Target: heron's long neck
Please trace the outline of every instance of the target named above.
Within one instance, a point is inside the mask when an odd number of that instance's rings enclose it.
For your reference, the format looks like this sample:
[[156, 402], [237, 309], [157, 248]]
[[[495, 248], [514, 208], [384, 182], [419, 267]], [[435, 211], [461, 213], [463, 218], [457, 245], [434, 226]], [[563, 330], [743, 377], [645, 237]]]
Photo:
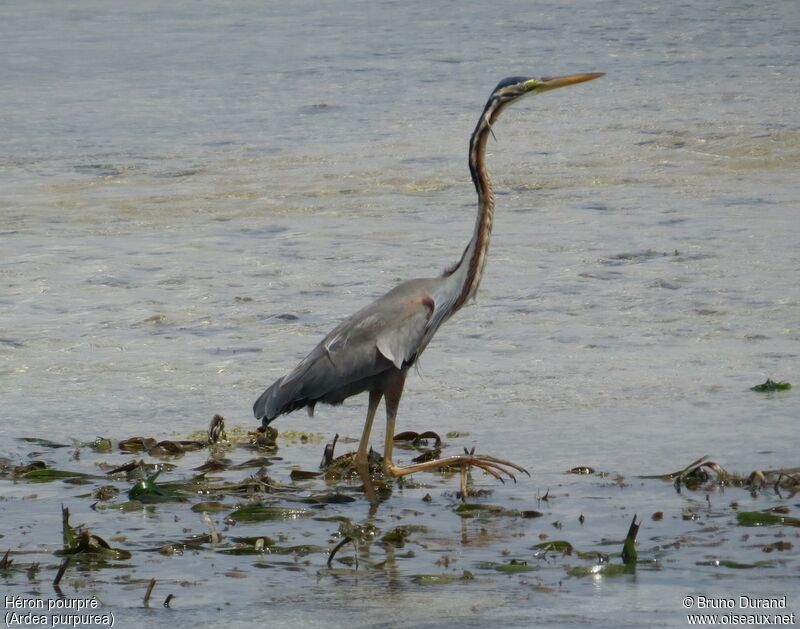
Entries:
[[491, 126], [498, 117], [503, 106], [494, 100], [490, 100], [485, 109], [470, 139], [469, 152], [469, 166], [471, 175], [478, 197], [478, 210], [473, 235], [459, 262], [445, 273], [458, 282], [458, 293], [453, 305], [451, 312], [458, 310], [476, 293], [482, 278], [489, 246], [494, 214], [494, 199], [486, 167], [485, 156], [487, 140], [491, 132]]

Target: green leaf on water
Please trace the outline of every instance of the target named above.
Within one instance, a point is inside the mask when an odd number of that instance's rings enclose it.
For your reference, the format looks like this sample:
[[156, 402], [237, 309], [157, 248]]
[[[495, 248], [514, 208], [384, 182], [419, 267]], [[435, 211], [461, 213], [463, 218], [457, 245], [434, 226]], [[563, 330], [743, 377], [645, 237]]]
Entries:
[[535, 549], [547, 551], [558, 552], [571, 555], [574, 549], [571, 543], [563, 540], [553, 540], [536, 544], [532, 547]]
[[191, 511], [199, 513], [215, 513], [223, 511], [228, 509], [229, 507], [218, 501], [204, 501], [196, 504], [192, 506]]
[[34, 469], [24, 474], [23, 478], [32, 482], [48, 482], [61, 479], [76, 478], [88, 478], [93, 475], [79, 472], [46, 468], [44, 469]]
[[309, 516], [315, 514], [311, 510], [270, 505], [246, 505], [236, 509], [227, 516], [228, 519], [237, 522], [255, 522], [275, 520], [286, 520]]
[[338, 492], [326, 492], [322, 493], [312, 494], [308, 499], [308, 504], [343, 504], [353, 502], [357, 500], [351, 496]]
[[[406, 539], [413, 533], [423, 533], [428, 531], [427, 526], [411, 524], [394, 528], [380, 538], [383, 543], [390, 544], [399, 548], [403, 547]], [[373, 528], [368, 526], [348, 531], [348, 536], [361, 538], [365, 536], [371, 538]]]
[[107, 453], [112, 451], [112, 442], [110, 438], [97, 437], [95, 440], [87, 444], [82, 444], [87, 446], [94, 451], [98, 453]]
[[636, 539], [641, 522], [637, 523], [636, 520], [636, 515], [634, 515], [632, 520], [623, 546], [622, 555], [623, 563], [627, 565], [635, 565], [637, 560], [637, 552], [635, 546]]
[[316, 471], [310, 471], [298, 469], [293, 469], [290, 473], [291, 480], [307, 480], [319, 477], [324, 472]]
[[58, 556], [78, 556], [93, 560], [98, 559], [109, 559], [126, 560], [131, 558], [132, 554], [128, 551], [112, 547], [100, 537], [85, 530], [78, 535], [74, 548], [66, 548], [53, 552]]
[[128, 496], [131, 501], [136, 500], [143, 503], [149, 503], [182, 501], [186, 500], [174, 491], [168, 488], [159, 485], [155, 482], [160, 473], [160, 470], [144, 479], [137, 482], [128, 492]]
[[[506, 509], [498, 505], [475, 503], [462, 503], [454, 510], [461, 518], [471, 518], [483, 515], [517, 517], [531, 517], [530, 515], [525, 516], [519, 511]], [[530, 514], [532, 512], [526, 512]]]
[[444, 585], [459, 582], [465, 582], [473, 579], [474, 575], [470, 572], [465, 570], [461, 576], [450, 574], [428, 574], [414, 575], [410, 578], [415, 584], [424, 586], [435, 585]]
[[74, 549], [76, 545], [75, 542], [74, 531], [72, 527], [69, 523], [69, 508], [62, 506], [62, 537], [64, 550], [69, 550]]
[[398, 527], [385, 534], [381, 537], [381, 541], [399, 548], [403, 547], [406, 539], [409, 535], [410, 531], [404, 527]]
[[62, 530], [63, 548], [53, 553], [59, 556], [79, 556], [90, 559], [130, 559], [132, 555], [129, 551], [113, 548], [103, 539], [97, 535], [91, 534], [89, 530], [83, 527], [73, 528], [69, 523], [70, 513], [67, 507], [62, 506]]
[[791, 389], [791, 385], [789, 382], [781, 381], [772, 381], [769, 377], [764, 383], [751, 387], [751, 390], [757, 392], [763, 392], [786, 391]]
[[250, 546], [254, 547], [258, 545], [265, 547], [269, 547], [274, 546], [276, 540], [270, 537], [263, 535], [259, 536], [252, 536], [234, 537], [230, 539], [235, 543], [241, 545]]
[[772, 512], [758, 511], [737, 512], [737, 521], [739, 525], [746, 526], [786, 525], [800, 527], [800, 518], [793, 517]]
[[539, 566], [528, 565], [526, 562], [512, 561], [508, 563], [482, 562], [477, 565], [478, 568], [486, 570], [494, 570], [501, 573], [512, 574], [530, 572], [539, 570]]
[[489, 505], [469, 503], [462, 503], [457, 506], [455, 510], [457, 514], [470, 513], [486, 510], [489, 508]]
[[36, 437], [19, 437], [18, 440], [37, 445], [43, 447], [54, 449], [69, 447], [69, 444], [65, 444], [54, 442], [50, 440], [42, 438]]
[[299, 544], [301, 545], [287, 546], [271, 546], [267, 549], [269, 553], [275, 555], [287, 555], [304, 556], [315, 553], [319, 553], [320, 554], [329, 552], [329, 548], [317, 545], [307, 544]]
[[320, 516], [313, 518], [315, 521], [324, 522], [340, 522], [349, 523], [351, 519], [346, 516], [342, 515], [332, 515], [328, 516]]
[[228, 555], [261, 555], [265, 553], [270, 553], [269, 547], [257, 548], [255, 546], [243, 545], [237, 545], [234, 547], [216, 550], [219, 554]]

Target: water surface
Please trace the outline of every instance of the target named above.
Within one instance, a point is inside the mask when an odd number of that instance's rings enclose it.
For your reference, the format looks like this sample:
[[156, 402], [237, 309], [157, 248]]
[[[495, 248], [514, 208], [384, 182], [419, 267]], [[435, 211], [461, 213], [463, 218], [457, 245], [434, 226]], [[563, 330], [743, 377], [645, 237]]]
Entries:
[[[513, 553], [521, 553], [547, 531], [588, 547], [623, 534], [633, 512], [646, 517], [639, 544], [652, 549], [662, 534], [648, 515], [664, 509], [669, 541], [709, 523], [682, 520], [686, 498], [652, 480], [610, 490], [605, 483], [562, 474], [579, 463], [626, 478], [674, 470], [705, 454], [738, 473], [797, 465], [796, 393], [758, 397], [748, 388], [770, 377], [799, 384], [798, 282], [798, 9], [795, 2], [732, 3], [724, 10], [687, 4], [593, 3], [343, 3], [334, 11], [313, 3], [137, 3], [128, 7], [85, 1], [60, 5], [32, 2], [1, 7], [0, 112], [0, 374], [2, 455], [17, 465], [29, 452], [15, 437], [40, 435], [59, 441], [138, 435], [180, 438], [221, 412], [232, 426], [251, 427], [251, 403], [262, 389], [293, 366], [339, 320], [405, 278], [436, 274], [458, 257], [473, 225], [474, 199], [465, 162], [467, 139], [487, 95], [502, 76], [606, 71], [605, 79], [521, 102], [498, 123], [488, 158], [498, 196], [492, 248], [477, 306], [464, 309], [439, 332], [406, 387], [398, 429], [469, 432], [450, 448], [472, 447], [522, 463], [535, 473], [512, 488], [479, 481], [496, 492], [489, 500], [534, 505], [547, 488], [564, 488], [546, 520], [515, 522]], [[617, 581], [565, 579], [563, 565], [555, 565], [534, 587], [516, 575], [420, 592], [409, 576], [436, 568], [420, 551], [391, 578], [318, 578], [326, 557], [314, 556], [305, 572], [274, 571], [266, 607], [261, 571], [239, 580], [193, 574], [206, 558], [162, 560], [138, 576], [192, 581], [172, 611], [200, 620], [219, 617], [210, 592], [223, 592], [235, 620], [320, 623], [332, 608], [341, 624], [529, 623], [681, 624], [680, 600], [688, 593], [785, 594], [797, 590], [797, 557], [763, 575], [698, 567], [692, 553]], [[109, 511], [93, 517], [67, 485], [24, 505], [18, 499], [34, 490], [4, 481], [7, 548], [28, 549], [58, 539], [59, 503], [75, 500], [75, 517], [107, 535], [130, 526]], [[430, 477], [433, 489], [395, 493], [378, 518], [430, 521], [465, 569], [485, 558], [462, 540], [454, 484]], [[358, 397], [338, 408], [280, 418], [276, 427], [358, 437], [366, 403]], [[165, 622], [162, 615], [140, 616], [140, 594], [109, 581], [90, 586], [130, 622]], [[310, 445], [282, 451], [284, 480], [291, 464], [313, 469], [321, 449]], [[204, 527], [192, 512], [163, 510], [149, 525], [162, 530], [175, 516]], [[354, 521], [368, 518], [365, 501], [344, 510]], [[423, 517], [413, 514], [428, 491], [436, 498]], [[27, 537], [17, 527], [21, 513], [34, 514]], [[18, 594], [28, 586], [10, 578], [3, 587]], [[761, 497], [752, 508], [769, 508], [774, 498]], [[54, 532], [40, 540], [37, 522]], [[315, 531], [323, 544], [335, 529]]]

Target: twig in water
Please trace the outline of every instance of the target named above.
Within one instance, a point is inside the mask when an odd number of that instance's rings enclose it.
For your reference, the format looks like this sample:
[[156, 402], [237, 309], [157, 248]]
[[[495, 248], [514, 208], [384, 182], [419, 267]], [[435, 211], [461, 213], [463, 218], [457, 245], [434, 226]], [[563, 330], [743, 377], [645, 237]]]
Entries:
[[151, 578], [143, 600], [143, 607], [149, 607], [149, 600], [151, 596], [153, 590], [156, 583], [156, 578]]
[[60, 566], [53, 583], [54, 586], [58, 586], [63, 576], [69, 565], [70, 561], [70, 557], [66, 557]]
[[[335, 555], [341, 548], [349, 542], [353, 542], [355, 548], [355, 543], [353, 539], [349, 537], [344, 537], [333, 549], [329, 555], [327, 562], [327, 567], [331, 569], [332, 562]], [[358, 567], [357, 547], [356, 549], [356, 569]]]

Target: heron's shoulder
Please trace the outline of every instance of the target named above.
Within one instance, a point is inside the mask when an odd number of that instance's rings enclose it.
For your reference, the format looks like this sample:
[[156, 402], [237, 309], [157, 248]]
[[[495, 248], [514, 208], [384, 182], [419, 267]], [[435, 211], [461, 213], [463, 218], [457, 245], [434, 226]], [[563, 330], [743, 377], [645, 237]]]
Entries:
[[399, 284], [390, 290], [377, 300], [376, 303], [384, 299], [390, 300], [396, 298], [410, 298], [428, 296], [433, 295], [442, 283], [442, 277], [435, 277], [433, 278], [417, 278], [404, 281]]
[[434, 295], [440, 282], [440, 278], [417, 278], [402, 282], [380, 297], [365, 306], [344, 320], [326, 337], [327, 341], [355, 333], [364, 333], [368, 335], [380, 330], [390, 322], [410, 314], [408, 309], [417, 306], [426, 311], [430, 309], [432, 295]]

